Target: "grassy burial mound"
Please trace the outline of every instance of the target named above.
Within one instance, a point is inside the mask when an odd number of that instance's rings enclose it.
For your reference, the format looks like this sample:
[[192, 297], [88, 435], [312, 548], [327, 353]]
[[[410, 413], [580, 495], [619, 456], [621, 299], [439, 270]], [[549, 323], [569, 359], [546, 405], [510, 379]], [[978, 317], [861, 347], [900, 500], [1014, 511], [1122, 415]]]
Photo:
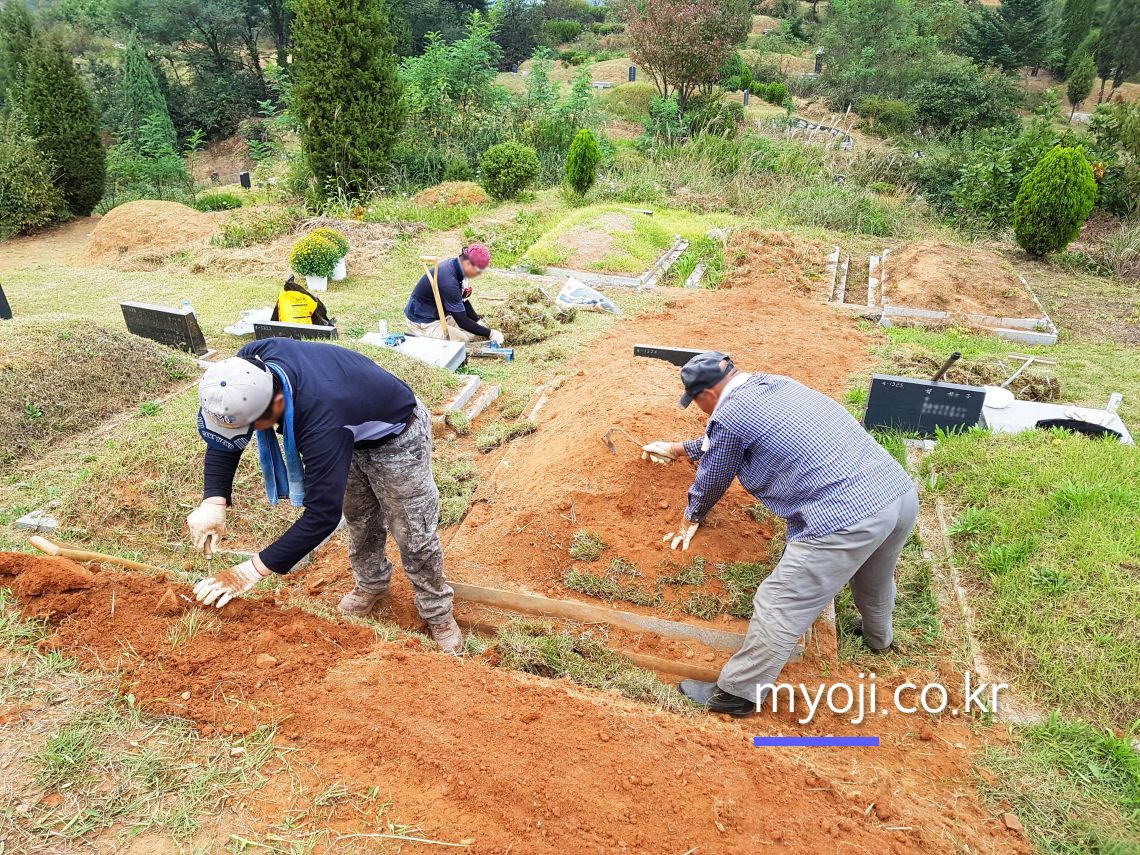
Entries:
[[194, 374], [194, 363], [190, 358], [149, 340], [79, 319], [41, 317], [31, 320], [18, 319], [0, 324], [0, 463], [6, 464], [37, 451], [57, 439], [92, 429], [107, 417], [152, 400]]

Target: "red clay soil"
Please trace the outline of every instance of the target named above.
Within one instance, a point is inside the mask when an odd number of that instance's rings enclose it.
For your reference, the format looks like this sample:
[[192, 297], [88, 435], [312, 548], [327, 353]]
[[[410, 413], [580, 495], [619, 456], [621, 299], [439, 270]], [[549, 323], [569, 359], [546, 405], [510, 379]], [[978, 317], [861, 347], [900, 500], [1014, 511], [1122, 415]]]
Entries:
[[187, 590], [152, 577], [106, 570], [91, 574], [76, 565], [26, 555], [0, 554], [0, 584], [38, 592], [19, 600], [24, 614], [46, 616], [55, 633], [45, 642], [98, 669], [120, 669], [123, 687], [148, 711], [190, 718], [207, 734], [241, 734], [272, 720], [295, 760], [352, 789], [380, 788], [393, 802], [392, 817], [420, 824], [426, 837], [454, 841], [473, 839], [471, 853], [683, 853], [746, 853], [763, 844], [778, 852], [957, 852], [966, 844], [976, 851], [1028, 852], [1026, 841], [977, 804], [969, 778], [969, 755], [977, 745], [968, 728], [957, 721], [883, 719], [881, 748], [767, 752], [749, 745], [754, 732], [851, 732], [854, 728], [832, 720], [801, 727], [786, 717], [758, 717], [743, 725], [706, 716], [682, 718], [606, 695], [425, 651], [415, 642], [380, 642], [367, 628], [335, 624], [267, 599], [238, 601], [215, 613], [190, 641], [174, 645], [170, 632], [181, 616], [171, 613], [169, 592], [185, 611]]
[[[640, 459], [640, 448], [624, 436], [615, 434], [618, 455], [611, 454], [601, 438], [611, 426], [620, 426], [642, 442], [700, 438], [707, 420], [695, 405], [683, 411], [676, 404], [682, 391], [678, 368], [662, 360], [633, 357], [635, 343], [715, 349], [731, 353], [739, 369], [785, 374], [838, 398], [851, 373], [869, 368], [871, 337], [857, 330], [850, 319], [806, 295], [806, 277], [785, 281], [785, 271], [750, 253], [744, 264], [725, 276], [727, 287], [714, 292], [677, 290], [662, 311], [641, 315], [612, 326], [608, 335], [576, 357], [577, 372], [549, 394], [536, 417], [538, 432], [509, 444], [482, 480], [472, 509], [448, 544], [448, 573], [456, 579], [482, 584], [511, 586], [540, 593], [575, 596], [561, 587], [562, 576], [575, 564], [568, 551], [574, 533], [582, 528], [599, 534], [610, 547], [601, 560], [578, 566], [599, 574], [615, 555], [635, 564], [644, 577], [635, 581], [646, 589], [662, 576], [677, 572], [671, 562], [703, 556], [710, 565], [766, 560], [773, 531], [771, 522], [757, 522], [747, 511], [756, 501], [735, 483], [706, 519], [684, 557], [661, 542], [665, 534], [678, 528], [695, 471], [683, 460], [665, 468]], [[719, 583], [710, 580], [706, 586], [711, 593]]]
[[919, 241], [887, 254], [885, 290], [889, 304], [901, 307], [948, 312], [954, 315], [970, 314], [1011, 318], [1041, 318], [1041, 311], [1006, 260], [994, 251], [946, 244], [938, 241]]

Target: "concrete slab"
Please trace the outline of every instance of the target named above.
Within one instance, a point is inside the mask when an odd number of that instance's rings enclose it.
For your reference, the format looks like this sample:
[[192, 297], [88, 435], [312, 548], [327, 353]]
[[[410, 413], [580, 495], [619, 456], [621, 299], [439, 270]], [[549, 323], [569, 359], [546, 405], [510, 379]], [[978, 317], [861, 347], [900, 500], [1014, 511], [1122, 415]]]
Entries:
[[44, 509], [37, 509], [17, 519], [13, 524], [14, 528], [33, 532], [56, 533], [61, 525], [58, 520]]

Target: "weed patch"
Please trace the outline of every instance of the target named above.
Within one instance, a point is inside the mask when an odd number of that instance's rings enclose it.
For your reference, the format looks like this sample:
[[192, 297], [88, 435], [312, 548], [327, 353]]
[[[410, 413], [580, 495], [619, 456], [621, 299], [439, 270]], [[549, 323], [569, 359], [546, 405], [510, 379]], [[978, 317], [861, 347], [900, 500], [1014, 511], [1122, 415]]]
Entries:
[[569, 550], [570, 555], [578, 561], [596, 561], [608, 547], [599, 534], [582, 529], [574, 534]]
[[563, 632], [555, 632], [550, 625], [539, 622], [515, 620], [496, 631], [494, 650], [498, 666], [554, 678], [564, 678], [592, 688], [615, 691], [632, 699], [652, 703], [663, 709], [678, 713], [692, 712], [694, 708], [677, 690], [660, 682], [652, 672], [639, 668], [627, 659], [615, 653], [596, 641], [585, 637], [575, 637]]
[[537, 425], [533, 421], [528, 420], [520, 422], [508, 423], [497, 421], [488, 426], [476, 436], [475, 444], [479, 451], [486, 453], [502, 445], [520, 437], [534, 433], [537, 429]]

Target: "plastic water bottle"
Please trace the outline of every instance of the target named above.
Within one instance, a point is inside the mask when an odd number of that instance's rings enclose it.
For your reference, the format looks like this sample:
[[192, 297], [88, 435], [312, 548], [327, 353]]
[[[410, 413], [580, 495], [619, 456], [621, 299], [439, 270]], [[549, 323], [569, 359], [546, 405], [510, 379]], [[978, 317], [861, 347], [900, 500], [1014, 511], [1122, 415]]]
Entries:
[[1123, 397], [1121, 393], [1112, 393], [1105, 408], [1107, 412], [1114, 414], [1118, 412], [1119, 407], [1123, 401]]
[[388, 323], [386, 319], [381, 319], [378, 326], [380, 335], [387, 338], [388, 332]]
[[182, 302], [182, 308], [183, 312], [188, 312], [196, 315], [189, 299], [184, 299]]

